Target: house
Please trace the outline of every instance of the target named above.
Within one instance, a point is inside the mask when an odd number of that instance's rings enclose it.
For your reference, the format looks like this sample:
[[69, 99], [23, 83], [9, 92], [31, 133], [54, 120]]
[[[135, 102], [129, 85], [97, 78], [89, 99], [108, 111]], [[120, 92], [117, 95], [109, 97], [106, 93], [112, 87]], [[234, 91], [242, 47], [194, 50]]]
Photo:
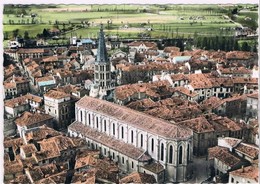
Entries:
[[25, 111], [29, 111], [31, 108], [29, 102], [29, 101], [26, 95], [24, 96], [18, 97], [8, 100], [7, 99], [4, 103], [4, 110], [5, 114], [7, 117], [8, 118], [12, 117], [16, 117], [21, 113]]
[[13, 74], [13, 77], [9, 80], [5, 80], [4, 82], [5, 98], [9, 98], [14, 97], [21, 95], [23, 95], [29, 92], [30, 92], [30, 84], [29, 86], [30, 81], [27, 78], [23, 77], [15, 77]]
[[230, 172], [229, 175], [229, 183], [259, 183], [259, 169], [258, 167], [250, 166], [246, 167], [242, 166], [241, 168]]
[[117, 58], [127, 58], [127, 54], [124, 52], [120, 50], [118, 50], [114, 52], [111, 56], [111, 60]]
[[[210, 164], [210, 165], [214, 166], [216, 173], [217, 176], [219, 176], [222, 182], [227, 182], [228, 180], [232, 182], [233, 184], [235, 178], [233, 177], [232, 173], [238, 173], [242, 170], [248, 166], [250, 166], [248, 168], [255, 165], [255, 161], [257, 161], [259, 152], [259, 148], [243, 142], [243, 141], [244, 140], [227, 137], [221, 137], [223, 138], [218, 138], [218, 146], [211, 148], [208, 149], [208, 153], [209, 153], [208, 157]], [[254, 172], [254, 170], [251, 171]]]
[[186, 88], [181, 86], [179, 87], [175, 87], [174, 89], [173, 96], [177, 96], [188, 100], [194, 102], [198, 101], [199, 99], [199, 95], [195, 92], [190, 91]]
[[21, 117], [16, 118], [15, 122], [17, 126], [17, 128], [19, 135], [22, 135], [22, 131], [32, 128], [37, 127], [44, 125], [46, 125], [50, 127], [54, 127], [54, 118], [51, 116], [47, 114], [33, 113], [26, 111], [20, 116]]
[[215, 173], [215, 175], [220, 177], [221, 178], [221, 182], [226, 182], [228, 181], [229, 173], [230, 172], [237, 169], [241, 168], [242, 165], [248, 165], [248, 163], [244, 160], [235, 154], [229, 151], [228, 148], [217, 146], [216, 147], [210, 148], [208, 150], [208, 159], [210, 163], [210, 166], [214, 167]]
[[48, 90], [48, 89], [52, 89], [52, 88], [56, 87], [57, 83], [55, 77], [53, 76], [43, 76], [45, 77], [40, 77], [35, 79], [36, 85], [36, 86], [41, 94], [42, 94]]
[[46, 113], [52, 116], [56, 119], [58, 128], [61, 129], [66, 127], [73, 121], [75, 114], [74, 116], [73, 110], [75, 106], [75, 99], [72, 98], [71, 95], [64, 92], [53, 90], [51, 90], [44, 94], [45, 114]]
[[39, 58], [43, 58], [41, 57], [49, 55], [49, 50], [47, 49], [37, 48], [29, 49], [19, 48], [17, 51], [17, 58], [20, 60], [22, 60], [26, 58], [33, 58], [31, 59]]
[[250, 94], [247, 95], [247, 97], [246, 104], [247, 102], [246, 107], [246, 115], [250, 118], [252, 117], [257, 118], [258, 116], [259, 111], [258, 108], [258, 92]]
[[157, 47], [157, 44], [153, 42], [143, 42], [135, 41], [128, 44], [128, 45], [130, 49], [135, 49], [138, 51], [136, 52], [142, 53], [148, 50], [149, 49]]
[[120, 179], [119, 183], [146, 183], [156, 183], [156, 181], [153, 175], [151, 175], [146, 173], [142, 173], [134, 172], [130, 174], [121, 179]]

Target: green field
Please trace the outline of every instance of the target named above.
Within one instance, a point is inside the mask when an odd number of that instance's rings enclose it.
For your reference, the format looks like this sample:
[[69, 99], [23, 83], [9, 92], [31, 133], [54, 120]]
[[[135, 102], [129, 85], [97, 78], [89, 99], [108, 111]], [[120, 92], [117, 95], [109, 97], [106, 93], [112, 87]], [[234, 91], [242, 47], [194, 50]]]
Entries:
[[[144, 33], [148, 33], [155, 38], [167, 37], [169, 38], [179, 36], [192, 37], [195, 32], [202, 35], [233, 35], [232, 30], [236, 25], [223, 17], [230, 12], [230, 7], [226, 8], [221, 8], [217, 5], [126, 5], [122, 4], [120, 5], [33, 5], [19, 6], [5, 5], [4, 10], [3, 19], [5, 39], [11, 39], [13, 36], [13, 31], [19, 28], [19, 35], [23, 36], [24, 32], [28, 31], [30, 37], [34, 37], [38, 34], [42, 33], [43, 29], [50, 29], [54, 27], [65, 30], [64, 36], [68, 37], [74, 35], [85, 37], [96, 37], [100, 23], [104, 24], [105, 31], [107, 35], [114, 35], [119, 34], [120, 37], [138, 37], [138, 34]], [[246, 17], [252, 17], [256, 18], [257, 14], [248, 15], [243, 12], [239, 15], [238, 19]], [[153, 27], [153, 31], [146, 31], [145, 28]], [[226, 28], [230, 31], [220, 31], [220, 28]], [[121, 29], [127, 24], [128, 29]], [[83, 26], [84, 23], [89, 23], [88, 26]], [[38, 14], [34, 17], [31, 17], [32, 14]], [[110, 24], [106, 23], [110, 20]]]

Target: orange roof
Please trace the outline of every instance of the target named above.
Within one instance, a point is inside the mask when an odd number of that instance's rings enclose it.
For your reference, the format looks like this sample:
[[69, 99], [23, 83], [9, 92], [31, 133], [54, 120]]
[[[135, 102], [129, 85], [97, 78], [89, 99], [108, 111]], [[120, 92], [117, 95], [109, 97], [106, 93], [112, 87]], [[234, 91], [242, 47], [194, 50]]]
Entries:
[[64, 92], [53, 90], [48, 91], [45, 95], [44, 93], [44, 97], [47, 97], [55, 99], [60, 99], [70, 97], [70, 94], [67, 94]]
[[241, 162], [241, 159], [238, 157], [234, 155], [228, 151], [228, 148], [218, 147], [220, 146], [214, 146], [216, 147], [209, 148], [208, 151], [209, 159], [213, 159], [215, 158], [217, 159], [223, 163], [229, 166], [230, 167], [236, 166], [237, 164]]
[[176, 124], [183, 125], [186, 127], [188, 127], [197, 133], [213, 132], [214, 131], [214, 127], [209, 123], [205, 117], [199, 117], [197, 118], [188, 120], [180, 122], [179, 122]]
[[242, 178], [247, 178], [255, 180], [256, 183], [258, 183], [259, 179], [258, 180], [259, 174], [259, 168], [257, 167], [250, 166], [246, 167], [232, 171], [228, 174], [231, 176], [238, 176]]
[[[128, 108], [112, 103], [106, 101], [93, 98], [86, 96], [82, 98], [76, 103], [77, 108], [78, 107], [79, 107], [87, 109], [108, 115], [128, 123], [136, 127], [138, 127], [152, 133], [155, 133], [161, 136], [176, 139], [186, 139], [192, 136], [192, 131], [188, 129], [180, 127], [176, 125], [170, 124], [164, 120], [159, 119], [145, 114], [140, 112], [138, 112]], [[142, 122], [142, 124], [139, 123]]]
[[18, 117], [15, 121], [16, 124], [20, 126], [28, 126], [36, 124], [43, 123], [51, 119], [53, 119], [53, 117], [47, 114], [32, 113], [25, 111], [27, 112], [25, 112], [20, 116], [22, 117]]
[[44, 53], [45, 52], [44, 49], [35, 49], [37, 48], [31, 49], [25, 49], [21, 48], [16, 52], [19, 54], [25, 54], [40, 53]]

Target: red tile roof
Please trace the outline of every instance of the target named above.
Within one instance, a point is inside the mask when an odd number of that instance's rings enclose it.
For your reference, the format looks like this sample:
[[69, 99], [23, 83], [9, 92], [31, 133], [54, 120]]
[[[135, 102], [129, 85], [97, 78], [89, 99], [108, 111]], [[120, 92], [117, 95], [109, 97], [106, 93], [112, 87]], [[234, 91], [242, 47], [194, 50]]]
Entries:
[[234, 167], [235, 166], [241, 162], [241, 159], [238, 157], [229, 152], [227, 148], [223, 148], [223, 147], [216, 146], [216, 147], [209, 148], [208, 151], [209, 159], [211, 159], [215, 158], [225, 164], [230, 167]]
[[15, 121], [16, 125], [21, 126], [28, 126], [40, 123], [43, 123], [49, 120], [53, 119], [53, 117], [47, 114], [43, 114], [27, 112], [28, 111], [24, 112], [21, 116], [22, 117], [18, 117]]
[[246, 167], [232, 171], [228, 174], [232, 177], [233, 176], [238, 176], [242, 178], [246, 179], [246, 178], [254, 180], [257, 184], [259, 180], [258, 177], [259, 179], [259, 168], [257, 167], [249, 166], [247, 167]]
[[134, 159], [139, 159], [145, 152], [143, 149], [139, 148], [136, 147], [132, 145], [116, 139], [112, 137], [108, 136], [104, 133], [99, 132], [93, 129], [83, 125], [82, 123], [78, 122], [74, 122], [69, 126], [69, 130], [71, 130], [77, 133], [101, 143], [117, 151], [121, 152], [121, 153], [130, 157]]
[[39, 53], [43, 53], [46, 51], [43, 49], [35, 49], [37, 48], [31, 49], [25, 49], [21, 48], [16, 52], [19, 54], [28, 54]]
[[259, 152], [259, 148], [255, 146], [244, 143], [240, 143], [235, 149], [237, 151], [248, 156], [249, 156], [249, 157], [254, 159], [254, 158], [258, 157]]
[[130, 174], [121, 179], [120, 179], [119, 183], [146, 183], [156, 183], [156, 180], [154, 176], [149, 174], [143, 173], [134, 172]]
[[130, 123], [131, 125], [144, 130], [148, 132], [154, 133], [163, 137], [165, 137], [175, 139], [184, 139], [188, 138], [192, 136], [192, 132], [190, 130], [173, 125], [163, 120], [135, 111], [125, 107], [119, 106], [119, 105], [102, 100], [97, 99], [85, 96], [85, 97], [81, 98], [76, 104], [77, 107], [79, 107], [91, 110], [98, 113], [102, 113], [115, 118], [121, 121], [125, 122], [129, 124]]
[[195, 132], [198, 133], [212, 132], [214, 131], [214, 127], [209, 123], [205, 117], [200, 117], [196, 118], [180, 122], [179, 122], [176, 124], [182, 125], [191, 129]]
[[53, 90], [48, 91], [45, 95], [44, 93], [44, 97], [46, 97], [56, 99], [60, 99], [70, 97], [70, 94], [66, 94], [65, 92]]

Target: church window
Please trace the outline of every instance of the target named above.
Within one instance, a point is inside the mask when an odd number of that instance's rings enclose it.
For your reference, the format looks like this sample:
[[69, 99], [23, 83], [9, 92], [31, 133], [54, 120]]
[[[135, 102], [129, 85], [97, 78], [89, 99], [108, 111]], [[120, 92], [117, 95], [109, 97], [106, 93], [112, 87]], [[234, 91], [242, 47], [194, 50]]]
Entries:
[[151, 142], [151, 150], [153, 153], [154, 149], [154, 139], [152, 137]]
[[173, 147], [174, 146], [170, 145], [169, 152], [169, 163], [173, 163]]
[[133, 143], [134, 139], [133, 141], [134, 136], [133, 133], [134, 135], [133, 130], [131, 130], [131, 143]]
[[143, 134], [141, 134], [140, 138], [141, 136], [141, 147], [143, 147]]
[[161, 159], [163, 162], [164, 158], [164, 145], [165, 144], [161, 143]]
[[182, 164], [183, 163], [182, 156], [183, 153], [181, 152], [183, 152], [182, 147], [181, 145], [179, 148], [179, 164]]
[[124, 139], [124, 127], [121, 127], [121, 138]]
[[115, 135], [115, 124], [113, 122], [113, 135]]
[[188, 143], [187, 150], [187, 161], [191, 160], [190, 159], [190, 147]]

